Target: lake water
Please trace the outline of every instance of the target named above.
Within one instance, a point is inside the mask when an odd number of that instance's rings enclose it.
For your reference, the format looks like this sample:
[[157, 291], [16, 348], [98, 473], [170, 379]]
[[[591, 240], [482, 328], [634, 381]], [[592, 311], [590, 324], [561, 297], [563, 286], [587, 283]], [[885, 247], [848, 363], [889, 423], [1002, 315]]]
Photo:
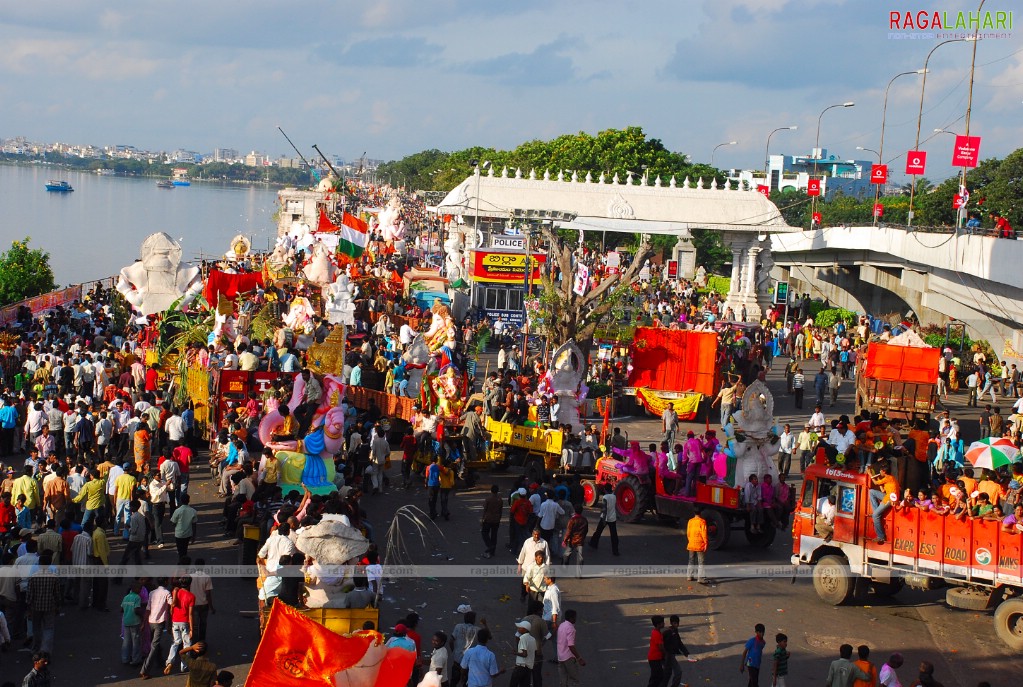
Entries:
[[[12, 241], [31, 236], [31, 246], [47, 250], [59, 287], [114, 275], [138, 258], [142, 241], [149, 235], [162, 230], [180, 242], [185, 260], [193, 261], [200, 255], [222, 255], [229, 247], [231, 237], [241, 233], [251, 238], [254, 249], [265, 249], [277, 235], [272, 219], [276, 202], [276, 188], [194, 181], [191, 186], [160, 189], [153, 178], [142, 179], [108, 176], [64, 170], [44, 165], [0, 165], [0, 250], [8, 250]], [[76, 189], [71, 193], [46, 192], [45, 183], [50, 179], [65, 179]]]

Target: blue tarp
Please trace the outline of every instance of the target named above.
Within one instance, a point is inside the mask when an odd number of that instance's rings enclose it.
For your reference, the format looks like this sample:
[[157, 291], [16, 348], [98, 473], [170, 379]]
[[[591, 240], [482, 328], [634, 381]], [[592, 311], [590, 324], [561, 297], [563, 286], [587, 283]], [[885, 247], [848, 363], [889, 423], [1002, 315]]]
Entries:
[[440, 299], [444, 304], [450, 306], [450, 298], [445, 292], [427, 291], [418, 291], [414, 292], [417, 307], [429, 309], [433, 304], [436, 299]]

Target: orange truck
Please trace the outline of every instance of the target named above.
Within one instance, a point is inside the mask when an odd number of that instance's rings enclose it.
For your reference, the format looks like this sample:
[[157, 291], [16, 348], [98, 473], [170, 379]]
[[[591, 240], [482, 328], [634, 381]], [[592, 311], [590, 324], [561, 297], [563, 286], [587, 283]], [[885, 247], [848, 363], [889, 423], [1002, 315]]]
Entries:
[[[812, 566], [814, 588], [823, 601], [837, 606], [872, 591], [886, 596], [897, 592], [905, 585], [926, 590], [947, 587], [946, 602], [953, 607], [977, 611], [993, 608], [996, 636], [1018, 652], [1023, 648], [1023, 533], [1015, 526], [1006, 530], [998, 520], [963, 519], [914, 508], [901, 509], [889, 508], [883, 518], [886, 541], [878, 544], [869, 500], [870, 476], [838, 467], [816, 464], [809, 466], [793, 517], [793, 566]], [[835, 496], [836, 510], [831, 538], [821, 537], [815, 525], [821, 509], [829, 496]]]
[[941, 349], [924, 346], [902, 346], [879, 342], [868, 343], [865, 352], [861, 349], [857, 362], [856, 379], [856, 413], [876, 412], [890, 419], [914, 421], [920, 419], [928, 420], [937, 400], [938, 359]]

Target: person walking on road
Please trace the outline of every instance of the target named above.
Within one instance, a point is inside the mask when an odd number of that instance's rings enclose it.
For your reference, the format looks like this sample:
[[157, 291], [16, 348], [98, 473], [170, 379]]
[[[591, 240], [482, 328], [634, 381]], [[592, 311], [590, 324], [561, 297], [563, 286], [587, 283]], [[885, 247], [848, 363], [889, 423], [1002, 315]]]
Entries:
[[180, 565], [188, 553], [188, 547], [194, 540], [196, 535], [197, 513], [195, 509], [190, 506], [190, 496], [186, 493], [181, 496], [180, 500], [181, 504], [171, 516], [171, 521], [174, 526], [174, 534]]
[[605, 527], [610, 531], [612, 553], [615, 557], [620, 555], [617, 528], [617, 512], [616, 497], [610, 484], [604, 484], [604, 494], [601, 500], [601, 512], [598, 524], [589, 542], [589, 546], [596, 550], [599, 546], [599, 541]]
[[[703, 516], [703, 511], [699, 509], [687, 523], [686, 533], [689, 558], [687, 572], [687, 578], [690, 582], [697, 578], [700, 584], [707, 584], [705, 573], [705, 556], [708, 546], [708, 536], [707, 523]], [[694, 579], [694, 572], [698, 576]]]
[[678, 416], [673, 404], [668, 404], [662, 415], [662, 430], [664, 439], [670, 447], [674, 445], [679, 422]]
[[746, 672], [748, 676], [747, 687], [759, 687], [759, 676], [762, 660], [763, 651], [766, 644], [764, 637], [766, 627], [758, 622], [755, 626], [755, 635], [746, 642], [741, 658], [740, 673]]
[[651, 617], [652, 628], [649, 643], [647, 658], [650, 670], [650, 676], [646, 687], [660, 687], [663, 681], [664, 673], [664, 662], [665, 658], [663, 630], [664, 626], [664, 618], [660, 615], [655, 615]]
[[499, 494], [499, 488], [496, 484], [491, 486], [490, 493], [484, 502], [483, 513], [481, 520], [481, 533], [485, 546], [484, 559], [490, 559], [495, 555], [498, 538], [498, 532], [503, 513], [503, 501]]
[[664, 667], [661, 687], [679, 687], [682, 679], [681, 667], [677, 657], [682, 656], [689, 657], [689, 651], [681, 639], [679, 632], [679, 624], [680, 620], [678, 615], [672, 615], [669, 620], [670, 626], [663, 631]]
[[580, 686], [579, 669], [587, 664], [576, 648], [576, 626], [577, 614], [574, 609], [565, 610], [564, 621], [558, 626], [557, 637], [557, 651], [558, 669], [561, 687], [576, 687]]

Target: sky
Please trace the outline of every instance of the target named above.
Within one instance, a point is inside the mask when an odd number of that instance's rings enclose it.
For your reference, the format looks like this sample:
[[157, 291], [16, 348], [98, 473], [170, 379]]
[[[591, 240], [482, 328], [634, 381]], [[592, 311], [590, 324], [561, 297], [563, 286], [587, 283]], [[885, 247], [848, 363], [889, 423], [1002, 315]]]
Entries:
[[[293, 156], [276, 127], [281, 125], [308, 158], [314, 143], [331, 156], [394, 159], [425, 149], [455, 150], [475, 145], [508, 149], [528, 140], [637, 125], [671, 149], [708, 163], [717, 143], [738, 142], [718, 149], [712, 161], [721, 168], [762, 168], [769, 131], [793, 124], [799, 129], [774, 133], [771, 152], [807, 154], [813, 148], [820, 112], [829, 105], [854, 100], [855, 107], [829, 110], [821, 121], [821, 146], [844, 158], [871, 158], [855, 147], [879, 148], [885, 87], [895, 74], [919, 69], [938, 38], [893, 39], [888, 25], [891, 11], [976, 11], [976, 1], [928, 0], [525, 0], [400, 0], [283, 2], [218, 0], [161, 2], [49, 0], [43, 3], [5, 2], [0, 18], [0, 136], [98, 145], [129, 144], [145, 149], [211, 151], [218, 147]], [[986, 0], [985, 11], [1014, 11], [1012, 35], [978, 43], [970, 134], [982, 136], [981, 158], [1005, 156], [1023, 142], [1023, 8], [1014, 0]], [[929, 157], [927, 176], [935, 181], [951, 175], [952, 136], [932, 135], [934, 128], [964, 131], [972, 43], [942, 45], [931, 58], [921, 127]], [[888, 101], [884, 156], [898, 173], [915, 138], [921, 76], [914, 74], [893, 82]]]

